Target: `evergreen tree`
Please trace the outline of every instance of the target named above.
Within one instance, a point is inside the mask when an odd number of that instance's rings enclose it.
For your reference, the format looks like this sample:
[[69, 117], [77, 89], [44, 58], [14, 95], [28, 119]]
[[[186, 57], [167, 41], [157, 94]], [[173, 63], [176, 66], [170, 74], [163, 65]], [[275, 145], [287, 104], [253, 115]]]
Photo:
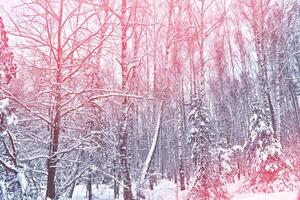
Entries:
[[190, 113], [188, 121], [189, 121], [190, 127], [189, 142], [192, 146], [193, 159], [196, 166], [196, 177], [188, 197], [189, 200], [197, 200], [224, 199], [228, 199], [226, 193], [223, 189], [221, 180], [219, 172], [219, 164], [217, 146], [215, 143], [213, 135], [210, 128], [208, 115], [207, 110], [202, 99], [194, 99], [192, 105], [192, 109]]
[[271, 127], [267, 122], [266, 114], [263, 109], [256, 105], [254, 105], [252, 110], [253, 114], [250, 120], [250, 124], [249, 131], [248, 140], [244, 146], [244, 150], [246, 153], [246, 159], [248, 163], [248, 167], [250, 168], [249, 180], [245, 183], [244, 189], [249, 190], [256, 192], [269, 192], [282, 191], [286, 189], [295, 190], [295, 185], [296, 177], [291, 174], [292, 167], [291, 164], [283, 159], [282, 147], [280, 143], [274, 136], [273, 131]]

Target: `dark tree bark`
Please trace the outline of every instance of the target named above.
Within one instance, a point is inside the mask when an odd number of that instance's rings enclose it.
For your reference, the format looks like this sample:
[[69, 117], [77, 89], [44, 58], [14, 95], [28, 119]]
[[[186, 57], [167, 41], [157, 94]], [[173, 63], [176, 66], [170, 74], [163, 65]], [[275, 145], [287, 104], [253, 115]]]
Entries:
[[61, 42], [62, 26], [63, 4], [64, 6], [63, 0], [61, 0], [60, 3], [59, 15], [58, 20], [57, 45], [57, 63], [56, 74], [55, 97], [55, 109], [54, 126], [53, 131], [51, 135], [50, 154], [47, 163], [47, 173], [48, 171], [47, 180], [47, 185], [46, 198], [55, 199], [57, 198], [56, 194], [55, 181], [57, 158], [56, 152], [57, 154], [58, 150], [59, 142], [59, 137], [61, 129], [60, 127], [61, 125], [61, 107], [62, 99], [61, 95], [62, 73], [62, 49]]

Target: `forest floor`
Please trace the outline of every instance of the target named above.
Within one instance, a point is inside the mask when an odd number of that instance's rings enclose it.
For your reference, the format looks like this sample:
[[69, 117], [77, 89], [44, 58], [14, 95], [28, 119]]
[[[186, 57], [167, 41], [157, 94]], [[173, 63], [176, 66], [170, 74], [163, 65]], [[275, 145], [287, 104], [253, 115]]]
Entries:
[[[297, 200], [298, 192], [283, 192], [264, 194], [266, 193], [252, 193], [246, 194], [237, 192], [240, 185], [238, 181], [237, 183], [228, 185], [227, 189], [230, 195], [231, 200]], [[159, 184], [155, 188], [153, 191], [149, 190], [145, 191], [146, 199], [149, 200], [183, 200], [187, 194], [187, 190], [183, 192], [179, 190], [175, 183], [167, 180], [161, 180]], [[113, 200], [113, 190], [106, 185], [99, 185], [93, 187], [93, 192], [95, 199], [100, 200]], [[75, 189], [73, 200], [86, 200], [86, 187], [82, 185], [78, 185]]]
[[227, 187], [227, 191], [229, 192], [231, 200], [297, 200], [298, 193], [297, 191], [293, 192], [286, 192], [268, 193], [242, 193], [238, 192], [239, 189], [241, 185], [242, 181], [231, 184], [230, 183]]

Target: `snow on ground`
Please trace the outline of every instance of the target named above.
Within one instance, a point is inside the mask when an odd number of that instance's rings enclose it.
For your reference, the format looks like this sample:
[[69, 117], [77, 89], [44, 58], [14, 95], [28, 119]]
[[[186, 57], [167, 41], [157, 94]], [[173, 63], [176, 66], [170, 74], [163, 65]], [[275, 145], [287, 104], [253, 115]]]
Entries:
[[290, 192], [280, 192], [278, 193], [274, 193], [266, 194], [262, 193], [250, 194], [238, 194], [233, 197], [232, 200], [297, 200], [297, 194], [295, 191], [294, 193]]
[[265, 194], [267, 193], [247, 193], [249, 194], [243, 193], [239, 193], [238, 191], [240, 187], [243, 182], [243, 180], [240, 181], [233, 184], [229, 184], [227, 187], [227, 189], [230, 194], [231, 200], [298, 200], [297, 198], [298, 192], [285, 192], [271, 193]]
[[178, 185], [176, 188], [176, 184], [173, 182], [166, 180], [161, 180], [159, 184], [155, 187], [153, 191], [149, 190], [148, 189], [145, 193], [147, 197], [147, 200], [183, 200], [186, 194], [186, 191], [182, 192], [182, 190], [181, 192]]
[[[175, 183], [167, 180], [161, 180], [152, 192], [150, 189], [149, 189], [145, 191], [146, 199], [149, 200], [179, 200], [184, 199], [184, 197], [186, 193], [186, 191], [182, 192], [176, 189], [177, 188]], [[113, 200], [114, 195], [113, 194], [113, 189], [106, 185], [93, 185], [92, 192], [93, 190], [93, 196], [98, 200]], [[75, 189], [74, 194], [72, 199], [75, 200], [86, 200], [86, 186], [84, 185], [79, 185], [75, 187]]]
[[[242, 182], [238, 182], [234, 184], [229, 184], [227, 188], [230, 195], [231, 200], [298, 200], [297, 197], [298, 192], [283, 192], [266, 194], [264, 193], [256, 193], [242, 194], [237, 192]], [[161, 180], [158, 184], [153, 191], [149, 190], [149, 189], [145, 191], [146, 199], [149, 200], [184, 200], [186, 195], [187, 191], [183, 192], [179, 190], [179, 186], [173, 182], [166, 180]], [[93, 192], [95, 199], [100, 200], [113, 200], [113, 189], [106, 185], [97, 185], [99, 186], [93, 185]], [[73, 197], [73, 200], [86, 200], [86, 186], [82, 185], [78, 185], [80, 186], [76, 186]]]
[[[95, 197], [94, 199], [101, 200], [113, 200], [114, 198], [113, 189], [106, 185], [100, 184], [102, 185], [93, 185], [92, 190], [94, 198]], [[78, 185], [77, 187], [76, 185], [74, 192], [72, 200], [85, 200], [87, 199], [86, 194], [87, 194], [86, 189], [86, 185]]]

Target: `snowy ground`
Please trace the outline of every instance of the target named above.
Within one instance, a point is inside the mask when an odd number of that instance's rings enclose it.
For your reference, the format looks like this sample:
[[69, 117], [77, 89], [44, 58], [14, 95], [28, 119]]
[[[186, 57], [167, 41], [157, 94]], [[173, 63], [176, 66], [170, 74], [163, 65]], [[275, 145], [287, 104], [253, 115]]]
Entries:
[[243, 194], [237, 192], [241, 184], [237, 182], [238, 183], [228, 185], [227, 189], [230, 194], [231, 200], [298, 200], [297, 197], [298, 192], [282, 192], [266, 194], [264, 193], [251, 193], [247, 194], [243, 193]]
[[[102, 200], [112, 200], [114, 196], [113, 195], [113, 190], [106, 185], [97, 185], [99, 186], [93, 185], [92, 189], [94, 197], [96, 197], [93, 199]], [[76, 186], [72, 200], [86, 200], [86, 186], [82, 185], [78, 185], [80, 186]]]
[[[172, 182], [165, 180], [161, 180], [159, 184], [155, 187], [155, 190], [151, 191], [152, 190], [147, 190], [145, 191], [146, 199], [149, 200], [169, 200], [184, 199], [185, 193], [187, 192], [181, 192], [178, 190], [176, 190], [176, 186], [177, 185]], [[94, 185], [92, 189], [93, 189], [93, 192], [95, 199], [100, 200], [113, 200], [113, 189], [105, 185], [97, 185], [99, 186]], [[73, 197], [73, 200], [86, 200], [86, 186], [82, 185], [78, 185], [80, 186], [76, 186]]]
[[285, 192], [281, 192], [279, 193], [263, 194], [238, 194], [233, 197], [232, 200], [297, 200], [297, 193]]
[[[284, 192], [267, 194], [261, 193], [251, 194], [253, 193], [247, 194], [241, 194], [237, 192], [239, 185], [239, 183], [235, 184], [228, 185], [228, 190], [230, 194], [232, 200], [298, 200], [297, 197], [298, 192]], [[184, 200], [187, 191], [183, 192], [179, 191], [174, 183], [166, 180], [162, 180], [155, 188], [156, 189], [152, 191], [148, 190], [146, 192], [147, 200]], [[96, 200], [113, 200], [113, 190], [105, 185], [101, 185], [97, 186], [93, 186], [93, 192]], [[74, 196], [73, 200], [86, 200], [86, 190], [85, 186], [80, 185], [75, 188]]]
[[165, 180], [161, 180], [161, 182], [157, 185], [153, 191], [150, 190], [146, 191], [147, 199], [148, 200], [174, 200], [181, 199], [183, 200], [186, 194], [186, 190], [185, 192], [181, 192], [177, 186], [176, 188], [176, 184], [172, 182]]

